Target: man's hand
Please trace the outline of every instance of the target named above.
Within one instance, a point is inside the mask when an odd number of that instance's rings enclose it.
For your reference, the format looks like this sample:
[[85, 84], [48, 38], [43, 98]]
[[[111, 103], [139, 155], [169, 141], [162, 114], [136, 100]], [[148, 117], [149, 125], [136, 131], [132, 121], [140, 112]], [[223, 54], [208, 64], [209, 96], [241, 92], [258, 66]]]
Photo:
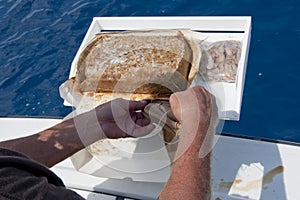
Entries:
[[147, 104], [147, 101], [130, 101], [123, 99], [116, 99], [111, 101], [104, 104], [100, 105], [93, 110], [86, 113], [76, 119], [75, 122], [77, 125], [78, 129], [82, 130], [80, 126], [85, 126], [85, 131], [87, 135], [89, 130], [92, 134], [96, 130], [101, 133], [99, 136], [104, 133], [105, 137], [113, 139], [127, 137], [139, 137], [144, 136], [151, 132], [154, 128], [154, 124], [153, 126], [147, 118], [145, 118], [141, 111], [144, 109]]
[[109, 138], [134, 137], [139, 137], [144, 136], [148, 134], [153, 130], [155, 126], [146, 118], [144, 116], [141, 111], [144, 109], [147, 104], [147, 101], [129, 101], [122, 99], [117, 99], [102, 105], [101, 108], [96, 109], [98, 119], [105, 134]]
[[[178, 156], [182, 155], [193, 143], [195, 151], [199, 151], [199, 149], [204, 141], [204, 139], [207, 135], [207, 140], [205, 145], [211, 145], [212, 143], [214, 133], [211, 131], [216, 127], [218, 120], [217, 113], [217, 109], [214, 96], [210, 94], [207, 90], [200, 86], [196, 86], [194, 87], [182, 92], [174, 93], [170, 98], [170, 102], [171, 108], [175, 116], [181, 124], [180, 135], [180, 139], [178, 148], [177, 155]], [[210, 149], [210, 146], [206, 146], [205, 149]]]
[[191, 123], [191, 121], [195, 122], [199, 117], [202, 118], [198, 122], [204, 125], [209, 123], [209, 122], [212, 117], [216, 117], [216, 107], [215, 100], [214, 96], [210, 94], [207, 90], [200, 86], [196, 86], [185, 91], [181, 92], [174, 93], [170, 98], [170, 104], [173, 112], [176, 118], [182, 123]]

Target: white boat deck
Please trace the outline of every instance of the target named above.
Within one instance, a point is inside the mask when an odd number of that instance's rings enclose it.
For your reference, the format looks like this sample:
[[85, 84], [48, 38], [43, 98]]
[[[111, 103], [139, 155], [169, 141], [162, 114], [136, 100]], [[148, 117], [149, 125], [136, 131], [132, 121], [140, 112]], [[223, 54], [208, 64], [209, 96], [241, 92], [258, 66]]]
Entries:
[[[300, 146], [268, 142], [225, 136], [220, 137], [213, 151], [212, 164], [213, 200], [217, 199], [221, 200], [228, 199], [236, 199], [228, 195], [229, 190], [234, 182], [237, 172], [242, 164], [260, 163], [264, 168], [264, 175], [261, 181], [262, 185], [253, 183], [242, 186], [245, 193], [258, 187], [261, 191], [260, 199], [278, 199], [283, 200], [287, 199], [291, 200], [300, 199], [300, 193], [297, 185], [300, 179], [300, 173], [298, 172], [300, 168]], [[76, 191], [84, 197], [90, 200], [101, 199], [116, 199], [116, 196], [124, 196], [129, 198], [144, 199], [155, 199], [156, 200], [165, 183], [156, 183], [134, 182], [128, 179], [119, 180], [97, 177], [81, 173], [75, 170], [69, 158], [51, 168], [52, 170], [62, 178], [66, 186]], [[0, 141], [10, 139], [32, 134], [62, 121], [58, 119], [26, 118], [0, 118], [0, 125], [2, 128], [2, 132], [0, 136]]]

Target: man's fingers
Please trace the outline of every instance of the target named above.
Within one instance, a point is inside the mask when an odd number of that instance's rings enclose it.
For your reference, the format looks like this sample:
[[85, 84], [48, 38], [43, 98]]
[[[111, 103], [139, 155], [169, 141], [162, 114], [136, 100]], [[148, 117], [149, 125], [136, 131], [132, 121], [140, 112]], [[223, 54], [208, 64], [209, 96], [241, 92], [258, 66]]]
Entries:
[[129, 109], [130, 111], [139, 110], [143, 110], [144, 108], [148, 103], [147, 101], [129, 101]]
[[140, 137], [144, 136], [148, 134], [153, 130], [154, 130], [155, 126], [155, 125], [151, 123], [146, 126], [138, 126], [138, 124], [136, 128], [135, 128], [130, 136], [136, 137]]
[[126, 137], [127, 133], [121, 129], [113, 122], [108, 122], [104, 123], [101, 127], [104, 132], [106, 136], [107, 137], [111, 139], [114, 139]]
[[142, 118], [144, 119], [138, 119], [136, 120], [136, 124], [140, 126], [145, 126], [149, 124], [150, 124], [150, 120], [146, 118]]
[[180, 103], [176, 94], [177, 93], [175, 93], [171, 95], [169, 100], [171, 109], [172, 110], [175, 117], [178, 121], [181, 121], [181, 116], [180, 111], [181, 113], [180, 107]]

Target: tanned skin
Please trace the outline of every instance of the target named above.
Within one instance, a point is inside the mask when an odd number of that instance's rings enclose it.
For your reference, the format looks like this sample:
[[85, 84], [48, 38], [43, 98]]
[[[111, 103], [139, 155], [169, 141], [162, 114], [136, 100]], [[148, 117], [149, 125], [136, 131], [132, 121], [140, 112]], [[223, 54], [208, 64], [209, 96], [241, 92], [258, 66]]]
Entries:
[[88, 112], [62, 122], [50, 128], [33, 135], [21, 138], [0, 142], [0, 147], [10, 149], [24, 154], [30, 158], [48, 167], [50, 167], [65, 159], [94, 142], [104, 138], [111, 138], [134, 137], [142, 136], [147, 134], [153, 130], [154, 126], [150, 121], [143, 116], [141, 112], [136, 112], [143, 109], [147, 105], [147, 101], [129, 101], [122, 99], [117, 99], [99, 106], [94, 110]]
[[[149, 133], [154, 129], [154, 125], [147, 119], [143, 115], [140, 111], [144, 109], [147, 104], [147, 101], [129, 101], [121, 99], [117, 99], [99, 106], [94, 110], [88, 112], [62, 122], [50, 128], [30, 136], [6, 141], [0, 142], [0, 147], [7, 148], [25, 154], [30, 158], [48, 167], [50, 167], [65, 159], [94, 142], [104, 138], [140, 137]], [[213, 134], [208, 134], [214, 131], [214, 123], [216, 118], [216, 106], [213, 96], [202, 87], [197, 86], [183, 92], [175, 93], [170, 97], [170, 102], [171, 108], [175, 116], [181, 124], [180, 133], [180, 139], [177, 150], [170, 177], [163, 190], [160, 195], [159, 199], [187, 199], [191, 200], [196, 199], [210, 199], [211, 195], [210, 174], [210, 153], [200, 157], [201, 146], [205, 145], [208, 149], [212, 144], [213, 138]]]
[[[210, 152], [206, 155], [201, 156], [200, 152], [200, 148], [203, 144], [207, 148], [211, 148], [213, 141], [214, 130], [217, 122], [217, 110], [214, 97], [202, 87], [198, 86], [186, 91], [173, 94], [170, 99], [171, 108], [175, 116], [181, 123], [180, 138], [176, 154], [176, 158], [173, 164], [170, 177], [159, 197], [160, 200], [170, 199], [175, 200], [187, 199], [192, 200], [205, 200], [211, 198], [211, 191], [210, 174], [211, 170], [210, 165]], [[206, 144], [203, 143], [205, 139]]]

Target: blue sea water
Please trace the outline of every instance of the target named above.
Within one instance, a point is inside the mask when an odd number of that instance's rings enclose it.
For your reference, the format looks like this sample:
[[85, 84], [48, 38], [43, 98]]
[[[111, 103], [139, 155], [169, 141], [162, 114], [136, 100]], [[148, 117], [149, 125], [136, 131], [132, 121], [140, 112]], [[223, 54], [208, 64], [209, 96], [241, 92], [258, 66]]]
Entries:
[[300, 143], [300, 125], [299, 120], [300, 108], [299, 104], [300, 100], [299, 86], [300, 82], [300, 56], [299, 52], [300, 36], [300, 0], [294, 0], [267, 0], [263, 1], [257, 0], [154, 0], [150, 1], [95, 0], [70, 0], [66, 1], [48, 0], [0, 0], [0, 116], [40, 116], [63, 117], [73, 109], [64, 106], [58, 92], [58, 86], [67, 79], [72, 60], [94, 16], [172, 16], [176, 15], [185, 16], [252, 16], [252, 37], [243, 100], [241, 119], [237, 122], [226, 122], [222, 132], [232, 134], [291, 141]]

